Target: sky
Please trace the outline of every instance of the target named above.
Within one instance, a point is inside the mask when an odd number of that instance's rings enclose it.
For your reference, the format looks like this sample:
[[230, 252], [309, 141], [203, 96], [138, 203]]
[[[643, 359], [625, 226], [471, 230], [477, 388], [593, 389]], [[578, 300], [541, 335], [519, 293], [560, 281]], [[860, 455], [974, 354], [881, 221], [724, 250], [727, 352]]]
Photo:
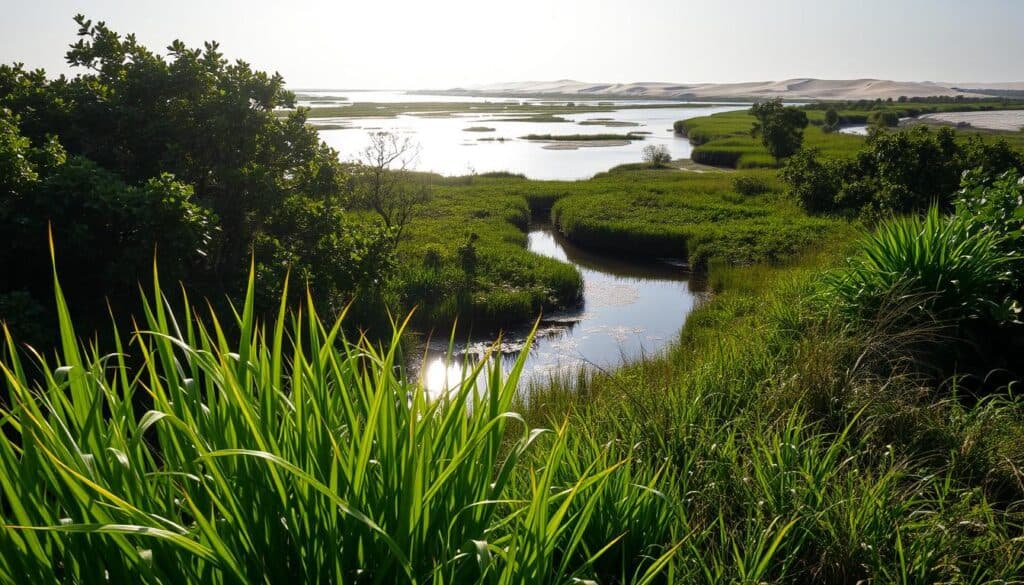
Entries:
[[122, 33], [132, 32], [152, 49], [161, 49], [177, 38], [197, 47], [205, 40], [218, 40], [226, 57], [244, 59], [260, 70], [281, 72], [291, 88], [432, 89], [511, 81], [571, 79], [598, 82], [727, 82], [779, 80], [798, 77], [845, 79], [866, 77], [906, 81], [979, 82], [1024, 81], [1024, 0], [525, 0], [495, 2], [491, 0], [337, 0], [333, 1], [207, 0], [5, 0], [0, 25], [0, 63], [21, 62], [56, 74], [69, 72], [63, 57], [77, 30], [71, 17], [79, 12]]

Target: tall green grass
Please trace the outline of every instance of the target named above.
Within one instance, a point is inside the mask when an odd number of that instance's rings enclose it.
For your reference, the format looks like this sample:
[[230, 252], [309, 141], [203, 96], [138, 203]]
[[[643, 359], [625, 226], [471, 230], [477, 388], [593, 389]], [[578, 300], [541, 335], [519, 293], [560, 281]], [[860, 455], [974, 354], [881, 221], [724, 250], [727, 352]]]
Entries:
[[[404, 378], [398, 333], [383, 347], [344, 337], [340, 321], [322, 321], [311, 302], [292, 313], [283, 303], [276, 317], [265, 324], [254, 317], [253, 278], [243, 303], [228, 319], [185, 305], [173, 312], [156, 277], [142, 317], [125, 340], [115, 334], [112, 349], [79, 342], [55, 274], [61, 348], [53, 357], [18, 345], [8, 332], [2, 366], [6, 399], [0, 417], [0, 510], [0, 582], [302, 583], [568, 583], [593, 578], [597, 561], [622, 535], [595, 538], [591, 523], [599, 503], [618, 500], [608, 479], [626, 460], [579, 460], [564, 427], [554, 431], [530, 428], [511, 410], [520, 364], [506, 377], [476, 371], [444, 396], [431, 400], [418, 382]], [[654, 550], [652, 557], [625, 560], [645, 583], [670, 559]], [[544, 452], [534, 453], [547, 434]]]
[[[323, 321], [310, 303], [259, 323], [251, 294], [226, 318], [184, 304], [174, 311], [156, 279], [132, 334], [105, 349], [78, 339], [55, 277], [62, 346], [54, 355], [21, 347], [7, 334], [2, 366], [6, 399], [0, 415], [0, 582], [301, 583], [826, 583], [868, 581], [892, 583], [1012, 583], [1024, 572], [1023, 523], [1013, 472], [1022, 466], [1021, 406], [1008, 398], [971, 406], [949, 401], [935, 404], [913, 388], [914, 380], [879, 366], [890, 338], [832, 321], [815, 297], [822, 260], [813, 258], [786, 269], [716, 267], [711, 281], [718, 296], [691, 315], [680, 346], [616, 372], [566, 376], [532, 389], [517, 389], [518, 366], [504, 379], [499, 369], [475, 371], [444, 395], [431, 398], [405, 373], [399, 344], [345, 338], [340, 321]], [[1008, 481], [993, 485], [1001, 469]]]
[[893, 218], [883, 222], [872, 232], [865, 234], [847, 268], [830, 277], [830, 293], [846, 311], [856, 316], [876, 314], [883, 305], [899, 297], [916, 298], [915, 307], [906, 317], [913, 320], [978, 319], [995, 313], [1000, 308], [996, 300], [1012, 280], [1012, 266], [1020, 259], [1001, 250], [1000, 234], [989, 231], [976, 232], [972, 217], [962, 214], [945, 216], [933, 205], [924, 215]]
[[673, 582], [692, 583], [987, 583], [1018, 582], [1024, 569], [1022, 490], [1012, 477], [1024, 460], [1024, 431], [1017, 418], [1024, 412], [1018, 400], [1000, 399], [978, 405], [939, 400], [902, 366], [900, 346], [907, 343], [878, 324], [853, 326], [819, 301], [821, 273], [848, 244], [839, 241], [784, 269], [713, 267], [710, 280], [717, 297], [690, 314], [681, 343], [663, 356], [654, 356], [614, 372], [560, 377], [531, 389], [524, 415], [535, 423], [571, 411], [573, 423], [601, 440], [616, 442], [645, 460], [666, 465], [668, 481], [657, 488], [680, 506], [668, 510], [685, 543], [673, 565]]

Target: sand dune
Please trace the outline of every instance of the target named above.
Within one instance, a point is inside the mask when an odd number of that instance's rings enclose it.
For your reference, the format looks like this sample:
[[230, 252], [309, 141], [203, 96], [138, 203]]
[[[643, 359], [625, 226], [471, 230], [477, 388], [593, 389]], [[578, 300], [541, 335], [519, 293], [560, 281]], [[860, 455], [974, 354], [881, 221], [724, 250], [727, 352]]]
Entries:
[[1016, 131], [1024, 129], [1024, 110], [942, 113], [922, 115], [918, 120], [927, 123], [931, 122], [949, 125], [967, 124], [975, 128], [1005, 131]]
[[984, 93], [976, 93], [986, 89], [1001, 90], [1013, 90], [1024, 89], [1024, 83], [961, 84], [926, 82], [906, 82], [874, 79], [832, 80], [798, 78], [781, 81], [775, 81], [717, 84], [713, 83], [682, 83], [645, 82], [624, 84], [610, 83], [593, 83], [570, 80], [548, 81], [534, 81], [492, 84], [457, 90], [453, 92], [517, 95], [538, 95], [596, 97], [629, 97], [659, 99], [762, 99], [780, 97], [789, 100], [850, 100], [886, 98], [944, 96], [985, 97]]

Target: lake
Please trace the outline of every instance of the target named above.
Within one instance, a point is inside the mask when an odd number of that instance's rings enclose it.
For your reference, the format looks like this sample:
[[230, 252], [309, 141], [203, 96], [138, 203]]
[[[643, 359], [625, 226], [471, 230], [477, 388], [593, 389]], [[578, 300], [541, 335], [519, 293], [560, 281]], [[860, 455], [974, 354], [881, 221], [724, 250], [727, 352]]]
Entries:
[[[601, 104], [634, 105], [679, 104], [671, 108], [643, 108], [603, 112], [559, 115], [570, 122], [525, 122], [508, 120], [524, 115], [466, 113], [443, 117], [428, 117], [411, 114], [402, 114], [392, 118], [317, 118], [310, 121], [320, 126], [344, 124], [350, 126], [343, 129], [320, 129], [320, 135], [327, 144], [339, 151], [342, 160], [354, 160], [367, 145], [369, 133], [385, 131], [409, 137], [421, 146], [419, 156], [414, 165], [414, 169], [452, 176], [499, 171], [519, 173], [533, 179], [577, 180], [587, 178], [621, 164], [641, 162], [641, 149], [648, 144], [665, 145], [674, 159], [689, 158], [692, 148], [690, 142], [672, 131], [672, 124], [678, 120], [743, 109], [749, 106], [737, 104], [708, 106], [681, 102], [605, 100]], [[317, 92], [305, 91], [302, 95], [315, 95], [318, 99], [347, 98], [336, 102], [306, 101], [299, 104], [314, 107], [328, 105], [335, 106], [358, 102], [492, 102], [567, 103], [562, 101], [418, 95], [399, 92], [324, 91]], [[649, 132], [645, 137], [620, 146], [591, 146], [570, 150], [551, 150], [548, 144], [520, 139], [527, 134], [625, 134], [630, 132]], [[580, 125], [580, 121], [600, 122], [602, 118], [629, 126]], [[472, 132], [465, 129], [476, 126], [495, 129], [487, 132]], [[590, 101], [576, 100], [577, 104], [596, 104], [598, 100]]]
[[[559, 371], [573, 371], [582, 367], [612, 369], [625, 363], [660, 351], [677, 339], [687, 316], [703, 296], [704, 285], [678, 264], [670, 261], [653, 262], [619, 258], [589, 252], [570, 243], [548, 224], [532, 226], [528, 234], [529, 248], [533, 252], [571, 263], [579, 269], [584, 281], [584, 300], [582, 308], [543, 316], [535, 339], [526, 358], [522, 378], [523, 382], [542, 381]], [[425, 358], [413, 364], [413, 370], [422, 377], [426, 389], [435, 396], [461, 379], [463, 359], [475, 364], [497, 341], [490, 336], [458, 340], [454, 356], [447, 358], [448, 336], [441, 332], [442, 339], [430, 340], [421, 353]], [[507, 332], [497, 349], [503, 370], [510, 369], [523, 350], [529, 328]]]

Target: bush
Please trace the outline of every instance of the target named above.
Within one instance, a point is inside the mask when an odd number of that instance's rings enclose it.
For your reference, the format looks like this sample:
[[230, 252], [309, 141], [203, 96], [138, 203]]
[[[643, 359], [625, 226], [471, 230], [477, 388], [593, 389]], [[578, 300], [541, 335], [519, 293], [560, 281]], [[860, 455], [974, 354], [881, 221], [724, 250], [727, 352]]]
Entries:
[[666, 146], [649, 144], [644, 147], [641, 152], [643, 161], [651, 166], [656, 168], [664, 166], [672, 161], [672, 157], [670, 152]]
[[877, 111], [869, 114], [868, 119], [869, 124], [875, 127], [882, 128], [890, 128], [897, 127], [899, 124], [900, 117], [898, 112], [892, 111]]
[[838, 113], [834, 108], [831, 108], [826, 111], [824, 120], [823, 129], [827, 132], [832, 132], [838, 129], [840, 122], [840, 117]]
[[864, 236], [848, 266], [829, 277], [829, 289], [841, 309], [855, 317], [874, 317], [887, 306], [908, 301], [915, 307], [907, 313], [908, 325], [939, 321], [957, 321], [969, 319], [1001, 319], [1012, 300], [1006, 294], [1012, 284], [1010, 265], [1019, 260], [1001, 251], [1007, 237], [990, 230], [979, 230], [975, 221], [967, 213], [946, 217], [933, 205], [925, 215], [896, 218], [882, 222], [873, 233]]
[[441, 247], [435, 244], [428, 244], [423, 251], [423, 267], [436, 272], [443, 266], [443, 251]]
[[1024, 170], [1024, 159], [1004, 141], [987, 144], [978, 137], [959, 143], [953, 130], [944, 127], [935, 133], [922, 125], [903, 131], [873, 133], [854, 159], [827, 159], [814, 149], [808, 149], [792, 157], [780, 175], [809, 212], [816, 213], [848, 212], [874, 221], [894, 213], [920, 213], [936, 202], [942, 211], [951, 211], [954, 192], [959, 188], [962, 173], [977, 168], [983, 175], [992, 176], [1011, 170]]
[[767, 181], [760, 177], [742, 175], [734, 178], [732, 184], [737, 193], [747, 196], [753, 196], [763, 194], [771, 190]]
[[804, 209], [811, 213], [827, 213], [836, 210], [836, 197], [840, 187], [840, 178], [836, 170], [836, 165], [830, 161], [825, 161], [820, 158], [817, 149], [802, 150], [788, 160], [780, 173], [780, 177], [789, 184], [791, 194], [799, 200]]

